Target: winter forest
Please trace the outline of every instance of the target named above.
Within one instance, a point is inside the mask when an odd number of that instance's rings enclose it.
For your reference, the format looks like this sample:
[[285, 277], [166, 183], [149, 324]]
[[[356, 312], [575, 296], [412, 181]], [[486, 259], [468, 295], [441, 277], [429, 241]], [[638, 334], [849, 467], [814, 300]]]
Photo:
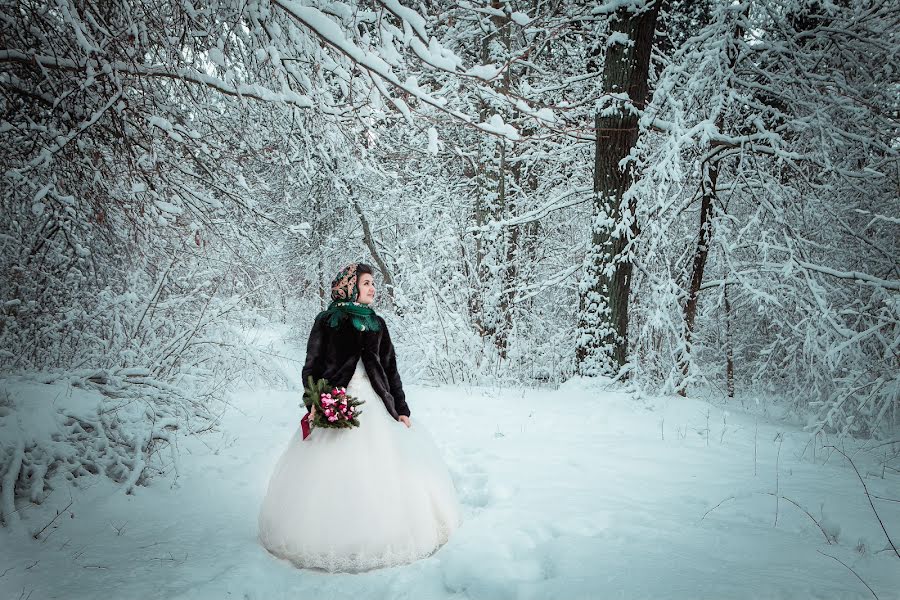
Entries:
[[[900, 582], [900, 42], [900, 4], [895, 0], [52, 0], [3, 0], [0, 10], [0, 271], [0, 589], [4, 598], [85, 597], [141, 598], [304, 597], [357, 597], [366, 588], [381, 597], [527, 598], [638, 597], [897, 598]], [[413, 574], [302, 580], [302, 572], [281, 565], [251, 593], [240, 588], [240, 568], [276, 569], [252, 540], [257, 491], [299, 417], [300, 369], [312, 318], [328, 305], [331, 277], [351, 260], [372, 264], [378, 285], [377, 311], [389, 324], [412, 405], [445, 451], [470, 522], [484, 517], [501, 540], [531, 535], [522, 548], [470, 530]], [[549, 443], [559, 455], [596, 454], [606, 470], [643, 474], [637, 454], [660, 457], [678, 444], [680, 468], [739, 457], [766, 492], [704, 487], [687, 528], [655, 540], [648, 574], [684, 559], [655, 554], [696, 529], [730, 535], [729, 515], [753, 513], [767, 535], [786, 527], [799, 539], [768, 556], [812, 573], [807, 586], [742, 577], [700, 593], [700, 574], [685, 575], [680, 588], [629, 587], [628, 577], [603, 585], [583, 580], [602, 565], [554, 561], [566, 539], [609, 519], [595, 514], [606, 475], [592, 474], [593, 500], [539, 534], [525, 528], [528, 480], [543, 472], [538, 443]], [[209, 511], [247, 522], [239, 542], [218, 543], [214, 527], [189, 534], [235, 559], [234, 573], [196, 565], [199, 550], [135, 550], [171, 534], [136, 539], [140, 520], [169, 506], [209, 502]], [[252, 477], [251, 495], [234, 506], [179, 487], [231, 450], [241, 469], [224, 462], [217, 479]], [[519, 443], [534, 463], [502, 467], [501, 443]], [[810, 479], [790, 495], [782, 470], [789, 455]], [[600, 558], [590, 546], [567, 545], [601, 562], [620, 560], [609, 536]], [[602, 444], [606, 430], [592, 418], [616, 420], [617, 456]], [[101, 490], [116, 500], [91, 518], [88, 499]], [[580, 478], [548, 467], [545, 487]], [[652, 513], [682, 502], [688, 487], [667, 500], [654, 499]], [[95, 570], [75, 555], [99, 546]], [[256, 425], [276, 405], [285, 422]], [[699, 541], [682, 549], [687, 558], [712, 549]], [[567, 434], [562, 413], [588, 424]], [[501, 574], [472, 573], [480, 559]]]

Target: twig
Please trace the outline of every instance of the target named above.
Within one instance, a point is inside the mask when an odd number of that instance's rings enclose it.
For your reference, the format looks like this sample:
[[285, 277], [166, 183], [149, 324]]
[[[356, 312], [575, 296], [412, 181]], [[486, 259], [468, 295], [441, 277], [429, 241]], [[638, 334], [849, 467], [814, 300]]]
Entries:
[[896, 444], [900, 444], [900, 438], [896, 439], [895, 439], [883, 442], [870, 447], [870, 451], [881, 447], [884, 446]]
[[881, 497], [876, 495], [872, 495], [872, 497], [878, 499], [886, 501], [895, 502], [900, 502], [900, 500], [896, 499]]
[[110, 522], [110, 526], [117, 532], [117, 536], [121, 536], [124, 530], [128, 523], [127, 520], [122, 526], [118, 527], [114, 524]]
[[51, 521], [40, 530], [31, 536], [35, 539], [40, 539], [40, 535], [58, 519], [61, 514], [65, 513], [68, 508], [73, 504], [73, 500], [70, 499], [70, 501], [68, 505], [62, 509], [62, 511], [57, 510], [56, 515]]
[[897, 557], [900, 558], [900, 551], [898, 551], [896, 546], [891, 539], [884, 525], [882, 520], [878, 514], [866, 485], [858, 470], [850, 457], [847, 456], [845, 452], [833, 446], [830, 446], [836, 451], [841, 453], [850, 463], [863, 486], [866, 495], [870, 503], [870, 505], [882, 529]]
[[755, 426], [754, 445], [754, 476], [758, 475], [757, 474], [757, 455], [758, 423], [758, 419]]
[[777, 527], [778, 514], [779, 502], [779, 472], [780, 454], [783, 440], [783, 436], [779, 432], [779, 443], [778, 450], [776, 458], [776, 489], [775, 493], [776, 501], [776, 508], [775, 519], [773, 527]]
[[709, 421], [710, 415], [709, 408], [707, 408], [706, 415], [706, 445], [708, 448], [709, 444], [709, 440], [710, 428]]
[[[779, 497], [788, 501], [809, 516], [822, 532], [828, 544], [833, 544], [832, 539], [817, 520], [804, 508], [796, 502], [791, 499], [784, 496]], [[698, 523], [702, 522], [709, 513], [716, 509], [728, 500], [732, 500], [736, 498], [736, 496], [731, 496], [724, 499], [715, 506], [705, 512]], [[775, 496], [775, 494], [771, 492], [753, 492], [756, 493], [761, 493], [766, 495]]]
[[187, 559], [189, 553], [185, 552], [184, 558], [178, 559], [173, 556], [171, 552], [168, 552], [169, 556], [168, 558], [164, 557], [151, 557], [150, 560], [155, 560], [175, 562], [179, 564], [183, 564]]
[[[819, 522], [812, 516], [810, 512], [793, 500], [789, 498], [782, 495], [780, 498], [784, 499], [796, 506], [799, 509], [808, 515], [813, 522], [817, 525], [822, 532], [828, 544], [832, 544], [832, 537], [827, 533]], [[770, 492], [760, 492], [769, 495], [775, 495]]]
[[736, 498], [736, 496], [731, 496], [729, 497], [724, 499], [717, 504], [717, 505], [706, 511], [703, 516], [700, 520], [700, 522], [702, 522], [708, 514], [720, 506], [725, 502], [729, 500], [732, 500]]
[[831, 558], [835, 560], [844, 566], [849, 570], [867, 587], [874, 597], [878, 600], [878, 596], [872, 589], [858, 574], [855, 570], [839, 559], [829, 554], [827, 554], [818, 549], [816, 551], [823, 555]]

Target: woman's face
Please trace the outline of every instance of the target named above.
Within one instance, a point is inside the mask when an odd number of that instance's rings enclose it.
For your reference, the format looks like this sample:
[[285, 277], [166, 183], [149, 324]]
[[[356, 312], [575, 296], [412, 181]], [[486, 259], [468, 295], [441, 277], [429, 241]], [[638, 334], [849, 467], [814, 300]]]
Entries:
[[375, 297], [376, 291], [374, 279], [372, 275], [373, 274], [365, 273], [358, 278], [358, 289], [359, 293], [358, 302], [364, 304], [369, 304], [373, 302]]

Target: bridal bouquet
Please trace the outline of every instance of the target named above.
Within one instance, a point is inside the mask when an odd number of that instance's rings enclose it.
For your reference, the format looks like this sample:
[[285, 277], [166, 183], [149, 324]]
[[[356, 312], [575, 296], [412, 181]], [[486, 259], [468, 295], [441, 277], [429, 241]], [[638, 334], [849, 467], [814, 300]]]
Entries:
[[350, 428], [359, 426], [358, 416], [362, 413], [357, 408], [365, 402], [346, 394], [346, 388], [332, 387], [324, 378], [314, 382], [310, 375], [304, 394], [304, 403], [307, 408], [315, 408], [315, 415], [310, 424], [314, 427], [331, 428]]

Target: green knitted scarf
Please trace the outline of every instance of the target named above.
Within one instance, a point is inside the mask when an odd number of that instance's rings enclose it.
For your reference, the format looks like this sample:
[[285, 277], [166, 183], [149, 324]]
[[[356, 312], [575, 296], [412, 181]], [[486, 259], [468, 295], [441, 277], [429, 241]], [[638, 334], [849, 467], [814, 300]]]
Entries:
[[326, 322], [330, 327], [335, 328], [346, 318], [350, 318], [353, 326], [356, 330], [363, 331], [376, 331], [380, 330], [380, 323], [374, 310], [368, 306], [360, 303], [345, 301], [332, 301], [327, 309], [321, 313], [327, 319]]

